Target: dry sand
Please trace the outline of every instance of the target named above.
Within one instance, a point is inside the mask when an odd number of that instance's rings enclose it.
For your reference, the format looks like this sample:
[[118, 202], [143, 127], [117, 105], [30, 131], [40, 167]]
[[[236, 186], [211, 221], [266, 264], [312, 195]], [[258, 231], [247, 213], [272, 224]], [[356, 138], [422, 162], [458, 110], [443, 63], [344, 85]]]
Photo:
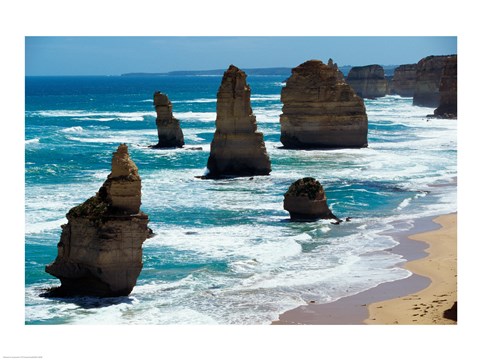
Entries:
[[355, 295], [324, 304], [309, 303], [281, 314], [278, 320], [271, 324], [276, 325], [308, 324], [312, 325], [341, 324], [347, 325], [364, 324], [423, 324], [456, 323], [443, 318], [443, 311], [449, 309], [456, 301], [456, 213], [435, 218], [427, 218], [417, 219], [412, 229], [398, 232], [394, 231], [391, 235], [400, 243], [392, 251], [403, 256], [409, 262], [404, 266], [414, 273], [406, 279], [383, 284]]
[[[430, 278], [432, 283], [425, 289], [406, 296], [380, 302], [373, 303], [368, 306], [369, 317], [364, 323], [371, 324], [456, 324], [457, 280], [457, 214], [451, 214], [438, 217], [434, 221], [442, 226], [441, 229], [409, 236], [413, 240], [425, 242], [429, 245], [427, 251], [428, 257], [408, 262], [404, 267], [415, 273]], [[451, 320], [444, 317], [446, 311], [446, 316], [456, 319]], [[455, 305], [455, 311], [449, 310]]]

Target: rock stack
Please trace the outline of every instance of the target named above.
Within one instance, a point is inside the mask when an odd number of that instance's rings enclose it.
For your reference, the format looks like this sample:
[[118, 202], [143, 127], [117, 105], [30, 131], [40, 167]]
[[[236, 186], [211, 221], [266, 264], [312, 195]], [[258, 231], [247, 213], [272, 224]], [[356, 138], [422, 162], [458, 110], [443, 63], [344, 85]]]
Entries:
[[284, 104], [280, 118], [281, 128], [281, 141], [285, 148], [301, 149], [316, 148], [358, 148], [367, 146], [367, 135], [368, 121], [365, 107], [362, 99], [356, 95], [353, 89], [343, 79], [339, 70], [334, 66], [329, 66], [318, 60], [310, 60], [294, 68], [281, 93], [281, 100]]
[[135, 163], [130, 159], [127, 146], [122, 143], [113, 155], [112, 162], [112, 171], [96, 195], [70, 210], [66, 215], [68, 223], [63, 225], [60, 241], [57, 245], [58, 254], [54, 262], [45, 267], [46, 272], [60, 279], [61, 286], [51, 291], [50, 296], [89, 295], [103, 297], [128, 295], [135, 285], [142, 268], [142, 244], [149, 234], [148, 216], [140, 211], [141, 199], [141, 180]]
[[355, 67], [351, 68], [347, 77], [346, 81], [355, 91], [357, 95], [363, 98], [373, 99], [380, 97], [384, 97], [387, 93], [388, 84], [384, 74], [384, 69], [379, 65], [367, 65], [369, 66]]
[[173, 116], [171, 103], [167, 96], [158, 91], [154, 93], [154, 104], [157, 115], [156, 122], [158, 137], [159, 140], [157, 145], [151, 146], [154, 148], [161, 148], [182, 147], [184, 144], [184, 136], [178, 120]]
[[231, 64], [224, 74], [217, 95], [217, 107], [216, 130], [211, 145], [211, 150], [207, 165], [208, 171], [207, 178], [217, 178], [227, 176], [241, 176], [268, 175], [271, 171], [271, 164], [266, 149], [262, 133], [257, 131], [256, 118], [253, 114], [250, 102], [250, 88], [246, 82], [246, 73]]
[[337, 72], [337, 79], [340, 81], [345, 81], [344, 75], [343, 74], [339, 69], [337, 63], [334, 63], [332, 59], [330, 57], [327, 64], [327, 65], [332, 68], [334, 68]]
[[440, 83], [447, 59], [452, 56], [429, 56], [420, 60], [417, 65], [416, 78], [416, 84], [413, 99], [413, 105], [429, 107], [436, 107], [439, 105], [440, 97]]
[[438, 108], [434, 112], [434, 116], [442, 118], [457, 118], [457, 56], [452, 56], [447, 59], [442, 76], [439, 89], [440, 95], [440, 99]]
[[417, 64], [405, 64], [401, 65], [395, 69], [390, 91], [391, 94], [395, 94], [404, 97], [413, 97], [415, 89], [416, 83], [416, 74]]
[[332, 219], [339, 220], [331, 211], [328, 207], [325, 193], [321, 184], [316, 179], [309, 177], [300, 179], [291, 184], [288, 190], [284, 195], [284, 209], [290, 213], [290, 217], [292, 221], [314, 221], [320, 219]]

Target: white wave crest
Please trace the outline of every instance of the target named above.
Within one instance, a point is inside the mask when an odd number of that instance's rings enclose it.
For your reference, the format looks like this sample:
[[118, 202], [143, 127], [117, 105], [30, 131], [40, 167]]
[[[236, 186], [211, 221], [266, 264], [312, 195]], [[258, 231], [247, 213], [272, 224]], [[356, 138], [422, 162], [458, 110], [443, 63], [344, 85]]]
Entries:
[[282, 112], [281, 109], [254, 109], [254, 113], [258, 122], [263, 123], [279, 123], [279, 119]]
[[61, 228], [59, 227], [67, 221], [64, 218], [56, 220], [46, 221], [31, 223], [26, 222], [25, 227], [25, 234], [33, 234]]
[[191, 121], [208, 122], [215, 121], [216, 117], [216, 112], [195, 112], [190, 111], [186, 112], [180, 112], [174, 113], [174, 116], [178, 119], [184, 121]]
[[207, 98], [197, 98], [199, 99], [185, 100], [178, 100], [170, 101], [173, 103], [214, 103], [218, 100], [217, 99]]
[[280, 94], [275, 94], [271, 95], [258, 95], [252, 96], [250, 100], [253, 101], [271, 101], [280, 100]]
[[401, 210], [408, 206], [411, 202], [412, 199], [410, 198], [406, 198], [408, 199], [404, 199], [397, 207], [396, 210]]
[[40, 139], [39, 138], [35, 138], [33, 139], [25, 140], [25, 144], [27, 145], [28, 144], [36, 144], [40, 142]]
[[95, 111], [73, 110], [44, 110], [40, 111], [36, 111], [28, 113], [29, 116], [46, 117], [50, 118], [55, 117], [68, 117], [74, 120], [103, 121], [112, 121], [116, 120], [125, 121], [143, 121], [145, 116], [149, 116], [154, 117], [155, 115], [154, 111], [123, 112]]
[[66, 133], [79, 133], [83, 132], [83, 128], [80, 126], [74, 126], [76, 127], [71, 127], [60, 130], [61, 132]]

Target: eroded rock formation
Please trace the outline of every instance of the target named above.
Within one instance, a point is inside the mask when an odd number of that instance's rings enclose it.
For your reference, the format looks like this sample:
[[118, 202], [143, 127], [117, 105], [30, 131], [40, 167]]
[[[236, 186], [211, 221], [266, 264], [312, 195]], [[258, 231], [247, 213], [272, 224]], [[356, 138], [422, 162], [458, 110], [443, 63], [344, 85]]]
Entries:
[[449, 118], [457, 118], [457, 56], [451, 56], [446, 61], [440, 84], [439, 93], [440, 91], [440, 99], [438, 108], [434, 112], [434, 117]]
[[141, 180], [136, 166], [129, 156], [127, 145], [121, 144], [113, 155], [112, 162], [112, 171], [96, 195], [70, 210], [66, 215], [68, 223], [63, 225], [60, 241], [57, 245], [58, 254], [54, 262], [45, 267], [46, 272], [60, 279], [61, 287], [51, 290], [50, 295], [55, 296], [88, 295], [104, 297], [109, 296], [124, 296], [131, 292], [142, 269], [142, 244], [149, 234], [147, 215], [140, 211], [141, 199]]
[[291, 220], [296, 221], [314, 221], [320, 219], [332, 219], [339, 220], [331, 211], [328, 207], [325, 193], [321, 184], [315, 179], [307, 176], [306, 178], [300, 179], [291, 184], [284, 196], [284, 209], [290, 213]]
[[291, 75], [281, 93], [281, 100], [284, 104], [280, 118], [281, 128], [281, 141], [285, 148], [307, 149], [314, 148], [367, 147], [367, 134], [368, 120], [363, 100], [357, 96], [351, 86], [344, 81], [340, 71], [334, 66], [329, 66], [318, 60], [310, 60], [293, 69]]
[[401, 65], [395, 69], [394, 74], [391, 85], [390, 93], [399, 95], [403, 97], [413, 97], [415, 89], [416, 83], [416, 74], [417, 64], [405, 64]]
[[327, 64], [330, 67], [334, 68], [337, 72], [337, 79], [340, 81], [345, 81], [344, 75], [343, 74], [339, 69], [337, 63], [334, 63], [332, 59], [330, 57]]
[[174, 117], [172, 111], [172, 105], [167, 96], [158, 91], [154, 93], [154, 104], [157, 115], [156, 122], [159, 142], [155, 145], [151, 147], [155, 148], [159, 148], [182, 147], [184, 144], [184, 138], [182, 130], [180, 126], [179, 120]]
[[440, 83], [447, 59], [452, 56], [429, 56], [420, 60], [417, 65], [416, 78], [416, 85], [413, 97], [413, 105], [429, 107], [436, 107], [439, 105], [440, 97]]
[[207, 165], [209, 172], [207, 177], [214, 178], [226, 176], [239, 176], [268, 175], [271, 170], [271, 164], [266, 149], [262, 133], [257, 131], [256, 118], [253, 114], [250, 102], [250, 88], [246, 81], [246, 73], [231, 64], [224, 74], [217, 95], [217, 107], [216, 130], [211, 145], [211, 150]]
[[363, 98], [367, 98], [372, 99], [385, 96], [387, 93], [387, 81], [384, 74], [384, 69], [379, 65], [367, 65], [369, 66], [354, 67], [350, 70], [346, 80], [349, 85], [354, 89], [357, 95]]

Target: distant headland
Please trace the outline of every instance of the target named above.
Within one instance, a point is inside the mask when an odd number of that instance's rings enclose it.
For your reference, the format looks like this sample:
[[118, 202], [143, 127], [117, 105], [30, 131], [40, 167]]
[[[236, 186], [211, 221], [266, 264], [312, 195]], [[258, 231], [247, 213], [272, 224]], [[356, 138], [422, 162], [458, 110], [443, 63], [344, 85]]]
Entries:
[[[162, 73], [137, 72], [120, 74], [120, 76], [130, 77], [155, 76], [216, 76], [214, 75], [223, 76], [225, 69], [215, 69], [213, 70], [185, 70], [173, 71]], [[255, 75], [279, 75], [290, 76], [292, 68], [290, 67], [273, 67], [271, 68], [248, 68], [243, 70], [250, 76]], [[385, 76], [393, 76], [394, 70], [399, 65], [383, 65]], [[338, 68], [346, 77], [353, 65], [345, 65]]]
[[[162, 73], [149, 73], [145, 72], [129, 73], [121, 74], [121, 76], [197, 76], [214, 75], [223, 76], [225, 69], [215, 69], [213, 70], [184, 70], [174, 71]], [[250, 74], [248, 75], [290, 75], [291, 71], [291, 68], [285, 67], [277, 67], [273, 68], [258, 68], [246, 69], [244, 70]]]

